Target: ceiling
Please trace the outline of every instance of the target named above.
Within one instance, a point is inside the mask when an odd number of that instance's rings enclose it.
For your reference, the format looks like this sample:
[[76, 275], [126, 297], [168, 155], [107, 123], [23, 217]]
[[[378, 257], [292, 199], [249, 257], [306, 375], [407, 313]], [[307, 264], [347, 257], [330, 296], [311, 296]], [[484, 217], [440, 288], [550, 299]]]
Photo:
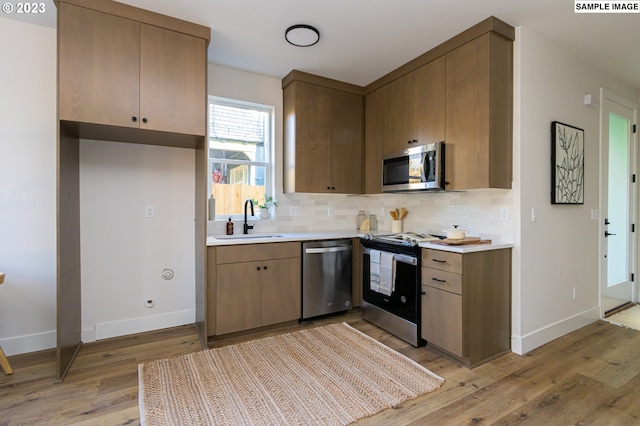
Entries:
[[[209, 62], [280, 78], [295, 69], [363, 86], [367, 85], [392, 70], [490, 16], [494, 16], [515, 27], [524, 26], [554, 42], [562, 48], [621, 82], [640, 89], [640, 55], [637, 44], [640, 39], [640, 14], [574, 14], [574, 0], [326, 0], [322, 1], [300, 0], [189, 0], [121, 0], [128, 4], [211, 27], [212, 35], [208, 53]], [[321, 36], [319, 43], [311, 47], [303, 48], [290, 45], [284, 39], [284, 30], [293, 24], [309, 24], [319, 29]], [[38, 16], [3, 15], [11, 18], [30, 20], [43, 25], [55, 26], [55, 6], [47, 4], [46, 14]]]

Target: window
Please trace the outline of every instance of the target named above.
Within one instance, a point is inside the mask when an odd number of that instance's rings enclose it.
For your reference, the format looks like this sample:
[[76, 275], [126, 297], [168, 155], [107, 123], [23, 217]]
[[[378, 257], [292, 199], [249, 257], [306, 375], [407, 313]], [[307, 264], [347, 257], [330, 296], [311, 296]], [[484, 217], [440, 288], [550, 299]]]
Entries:
[[272, 156], [274, 120], [273, 107], [214, 97], [209, 97], [209, 148], [210, 192], [215, 198], [215, 215], [221, 217], [225, 220], [230, 217], [243, 215], [245, 199], [256, 199], [260, 204], [264, 202], [265, 196], [273, 195], [272, 184]]

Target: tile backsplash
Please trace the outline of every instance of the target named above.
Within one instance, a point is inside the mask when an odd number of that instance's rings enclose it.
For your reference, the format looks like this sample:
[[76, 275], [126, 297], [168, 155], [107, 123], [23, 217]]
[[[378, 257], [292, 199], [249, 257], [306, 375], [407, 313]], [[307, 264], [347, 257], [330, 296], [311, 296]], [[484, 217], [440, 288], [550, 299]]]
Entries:
[[[251, 232], [317, 232], [355, 229], [356, 217], [360, 209], [369, 214], [375, 214], [378, 220], [378, 231], [391, 231], [391, 217], [388, 212], [396, 208], [405, 207], [409, 212], [404, 221], [404, 230], [439, 234], [455, 225], [469, 231], [468, 235], [477, 236], [497, 242], [514, 242], [513, 199], [513, 190], [484, 189], [459, 192], [439, 192], [372, 195], [343, 195], [294, 193], [277, 195], [278, 205], [272, 218], [267, 220], [249, 220], [255, 227]], [[224, 234], [226, 225], [223, 221], [209, 222], [209, 235]], [[298, 207], [299, 216], [291, 216], [291, 207]], [[242, 232], [241, 224], [236, 222], [235, 233]]]

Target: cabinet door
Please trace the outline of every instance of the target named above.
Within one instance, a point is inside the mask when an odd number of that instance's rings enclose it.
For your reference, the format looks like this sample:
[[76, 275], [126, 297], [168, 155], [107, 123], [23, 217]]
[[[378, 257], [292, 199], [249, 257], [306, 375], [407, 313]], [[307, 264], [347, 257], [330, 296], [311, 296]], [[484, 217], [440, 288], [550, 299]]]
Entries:
[[139, 128], [137, 118], [139, 111], [139, 23], [134, 21], [60, 2], [58, 6], [59, 21], [58, 26], [58, 43], [59, 119], [79, 122]]
[[261, 325], [261, 301], [260, 276], [262, 262], [243, 262], [217, 265], [216, 278], [216, 335], [220, 335], [260, 327]]
[[388, 90], [387, 129], [387, 136], [385, 153], [397, 151], [405, 149], [412, 145], [411, 141], [414, 139], [413, 130], [413, 99], [414, 77], [414, 73], [410, 73], [388, 84]]
[[295, 82], [293, 87], [295, 100], [295, 192], [323, 193], [332, 192], [329, 188], [331, 184], [330, 170], [331, 106], [331, 98], [327, 89], [319, 86], [301, 82]]
[[204, 136], [206, 131], [206, 57], [205, 40], [184, 34], [141, 23], [140, 34], [140, 128], [169, 132]]
[[369, 94], [365, 98], [365, 127], [364, 150], [364, 193], [369, 194], [377, 194], [381, 193], [382, 174], [382, 156], [386, 148], [387, 126], [387, 101], [388, 85], [383, 87]]
[[451, 184], [446, 188], [452, 190], [488, 187], [489, 158], [490, 90], [489, 92], [490, 76], [489, 34], [486, 34], [454, 50], [446, 55], [446, 143], [445, 166], [446, 179]]
[[422, 338], [426, 340], [428, 344], [434, 345], [457, 356], [461, 357], [465, 356], [463, 351], [462, 308], [462, 296], [455, 294], [446, 291], [423, 285], [422, 288], [422, 317], [421, 332]]
[[363, 99], [361, 95], [332, 89], [324, 89], [330, 92], [331, 102], [331, 133], [330, 162], [325, 165], [331, 169], [331, 192], [347, 194], [362, 194], [362, 169], [363, 157], [362, 153], [363, 127]]
[[301, 317], [301, 258], [292, 258], [290, 259], [284, 259], [272, 260], [264, 263], [261, 275], [261, 299], [262, 313], [261, 320], [263, 326], [296, 320]]
[[417, 69], [414, 73], [413, 102], [413, 136], [418, 142], [419, 145], [445, 141], [445, 67], [446, 63], [444, 55]]

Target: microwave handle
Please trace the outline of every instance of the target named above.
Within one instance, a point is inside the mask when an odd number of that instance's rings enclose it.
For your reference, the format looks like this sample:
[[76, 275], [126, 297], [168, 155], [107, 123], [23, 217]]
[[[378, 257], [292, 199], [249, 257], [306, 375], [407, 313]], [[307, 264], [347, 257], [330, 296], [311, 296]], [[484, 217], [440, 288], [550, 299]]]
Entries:
[[422, 152], [421, 155], [422, 156], [421, 161], [422, 166], [421, 169], [421, 182], [426, 182], [426, 172], [428, 168], [429, 165], [427, 164], [428, 158], [428, 152]]

